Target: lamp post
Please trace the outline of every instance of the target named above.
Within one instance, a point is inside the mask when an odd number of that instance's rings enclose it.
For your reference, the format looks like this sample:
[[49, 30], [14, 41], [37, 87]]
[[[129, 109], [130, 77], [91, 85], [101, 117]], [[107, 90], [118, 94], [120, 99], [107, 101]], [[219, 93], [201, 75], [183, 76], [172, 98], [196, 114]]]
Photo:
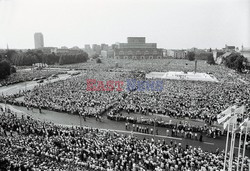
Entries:
[[155, 141], [156, 128], [156, 117], [154, 117], [154, 139]]

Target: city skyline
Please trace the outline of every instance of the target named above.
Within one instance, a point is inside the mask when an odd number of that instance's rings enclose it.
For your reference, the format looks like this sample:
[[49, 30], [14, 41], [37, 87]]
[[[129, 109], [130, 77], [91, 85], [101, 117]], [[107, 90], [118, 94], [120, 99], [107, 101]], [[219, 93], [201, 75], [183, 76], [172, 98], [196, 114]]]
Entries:
[[41, 32], [47, 40], [43, 43], [45, 47], [59, 47], [64, 46], [71, 47], [76, 46], [83, 48], [85, 44], [100, 44], [105, 43], [110, 45], [119, 42], [125, 42], [127, 37], [147, 37], [147, 42], [156, 42], [159, 48], [174, 49], [185, 49], [194, 47], [201, 48], [223, 48], [225, 44], [235, 46], [240, 48], [241, 45], [250, 46], [250, 26], [249, 22], [250, 6], [250, 1], [246, 0], [234, 1], [236, 0], [223, 0], [213, 1], [203, 0], [205, 1], [191, 0], [187, 1], [181, 0], [170, 1], [156, 0], [139, 0], [135, 1], [129, 0], [108, 0], [104, 1], [96, 0], [89, 1], [85, 0], [82, 1], [76, 0], [71, 1], [67, 0], [63, 2], [56, 0], [49, 1], [33, 0], [0, 0], [0, 19], [3, 23], [0, 28], [0, 49], [6, 48], [8, 44], [10, 49], [34, 49], [34, 41], [33, 36], [35, 32]]

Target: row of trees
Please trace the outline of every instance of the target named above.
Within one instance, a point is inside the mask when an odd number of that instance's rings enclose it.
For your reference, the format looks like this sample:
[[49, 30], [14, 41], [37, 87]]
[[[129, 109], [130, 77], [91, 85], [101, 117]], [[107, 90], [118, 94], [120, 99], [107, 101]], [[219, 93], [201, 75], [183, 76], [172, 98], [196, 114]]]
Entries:
[[206, 60], [208, 64], [215, 64], [214, 57], [213, 59], [213, 54], [210, 52], [206, 52], [195, 54], [197, 53], [192, 52], [188, 52], [187, 55], [187, 59], [191, 61], [198, 60]]
[[12, 50], [8, 50], [4, 55], [5, 58], [12, 64], [18, 66], [30, 66], [35, 63], [45, 63], [49, 65], [59, 64], [61, 65], [65, 64], [69, 64], [85, 62], [88, 60], [88, 54], [85, 52], [80, 53], [75, 55], [69, 54], [67, 54], [57, 55], [53, 53], [51, 54], [45, 54], [40, 50], [29, 50], [26, 52], [19, 52]]
[[79, 54], [77, 55], [61, 55], [59, 59], [59, 64], [61, 65], [66, 64], [70, 64], [77, 63], [86, 62], [88, 59], [88, 54], [84, 55], [85, 54]]

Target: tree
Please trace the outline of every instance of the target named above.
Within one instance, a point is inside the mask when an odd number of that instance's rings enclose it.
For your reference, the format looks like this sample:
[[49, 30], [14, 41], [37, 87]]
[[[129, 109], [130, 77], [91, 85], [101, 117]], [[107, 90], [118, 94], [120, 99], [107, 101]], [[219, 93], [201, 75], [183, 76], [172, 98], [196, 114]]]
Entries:
[[208, 54], [207, 59], [207, 63], [211, 65], [214, 65], [215, 63], [213, 56], [213, 54]]
[[0, 79], [2, 79], [6, 78], [6, 76], [10, 75], [11, 71], [11, 67], [10, 62], [6, 60], [2, 60], [1, 62], [0, 60]]
[[59, 65], [63, 65], [64, 63], [64, 56], [61, 55], [59, 59]]
[[232, 54], [227, 57], [226, 57], [224, 62], [227, 67], [238, 71], [241, 72], [242, 72], [242, 70], [244, 67], [243, 62], [246, 62], [247, 59], [243, 56], [239, 54], [233, 53]]
[[91, 58], [96, 59], [100, 56], [97, 54], [93, 54], [91, 57]]
[[194, 61], [195, 59], [195, 53], [193, 52], [188, 52], [187, 55], [187, 59], [191, 61]]
[[14, 50], [7, 50], [5, 54], [6, 59], [11, 63], [14, 63], [14, 58], [16, 58], [17, 54], [18, 53]]
[[16, 73], [16, 67], [12, 66], [11, 65], [11, 70], [10, 68], [11, 74], [13, 73]]

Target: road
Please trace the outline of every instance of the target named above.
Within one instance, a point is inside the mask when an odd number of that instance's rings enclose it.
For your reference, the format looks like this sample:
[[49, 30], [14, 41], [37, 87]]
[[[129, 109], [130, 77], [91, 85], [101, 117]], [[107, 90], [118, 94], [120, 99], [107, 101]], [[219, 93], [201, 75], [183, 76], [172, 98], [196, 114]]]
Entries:
[[[42, 114], [36, 109], [31, 110], [27, 110], [27, 108], [18, 106], [8, 105], [7, 103], [6, 107], [10, 109], [16, 113], [20, 118], [22, 114], [30, 116], [35, 119], [42, 121], [52, 122], [57, 125], [72, 126], [85, 126], [102, 129], [119, 132], [125, 134], [131, 134], [133, 130], [125, 130], [125, 123], [123, 122], [112, 121], [103, 116], [102, 122], [96, 121], [95, 118], [88, 118], [84, 121], [78, 117], [80, 116], [65, 113], [61, 112], [57, 112], [45, 110], [42, 110]], [[171, 140], [174, 142], [181, 143], [183, 146], [190, 145], [194, 147], [200, 147], [204, 150], [211, 152], [215, 152], [216, 149], [224, 150], [225, 146], [226, 137], [224, 136], [216, 139], [210, 138], [203, 136], [203, 143], [196, 140], [186, 139], [182, 137], [172, 137], [166, 136], [166, 128], [157, 127], [159, 133], [156, 136], [156, 140], [165, 140], [169, 144]], [[146, 134], [137, 132], [132, 133], [139, 138], [153, 138], [154, 136], [150, 134]], [[237, 139], [235, 147], [235, 154], [237, 154], [238, 141]], [[250, 150], [246, 150], [246, 155], [250, 157]], [[0, 102], [0, 106], [5, 107], [5, 104], [1, 103]], [[149, 128], [153, 128], [150, 125]]]
[[11, 85], [5, 86], [0, 87], [0, 95], [11, 95], [19, 93], [19, 91], [27, 90], [31, 90], [32, 89], [36, 86], [58, 81], [61, 80], [65, 80], [73, 76], [68, 75], [78, 71], [68, 71], [69, 74], [60, 74], [59, 73], [58, 78], [51, 79], [49, 80], [45, 79], [43, 83], [37, 83], [37, 81], [28, 81], [15, 84]]

